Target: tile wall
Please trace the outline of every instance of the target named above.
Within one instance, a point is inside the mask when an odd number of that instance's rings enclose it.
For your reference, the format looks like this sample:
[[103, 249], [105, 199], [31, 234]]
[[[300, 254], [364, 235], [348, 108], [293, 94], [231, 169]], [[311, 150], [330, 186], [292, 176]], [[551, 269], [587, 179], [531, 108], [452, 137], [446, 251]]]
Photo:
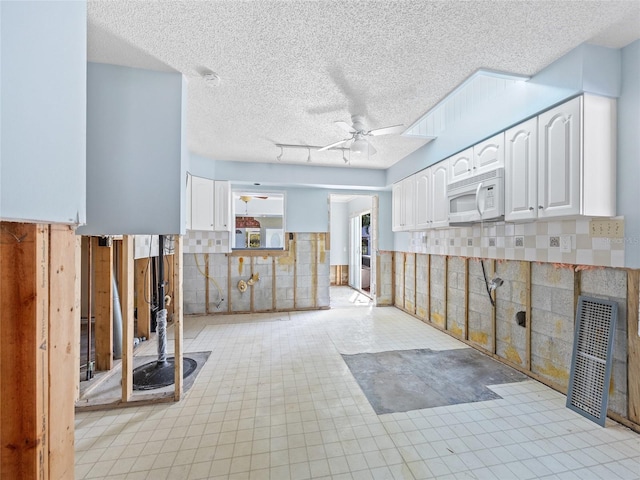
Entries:
[[[612, 238], [591, 236], [589, 232], [589, 219], [568, 220], [517, 224], [502, 222], [466, 227], [458, 227], [422, 232], [411, 232], [409, 252], [457, 256], [570, 264], [624, 267], [624, 257], [625, 247], [629, 242], [629, 238]], [[564, 252], [559, 241], [565, 235], [570, 236], [571, 250]]]

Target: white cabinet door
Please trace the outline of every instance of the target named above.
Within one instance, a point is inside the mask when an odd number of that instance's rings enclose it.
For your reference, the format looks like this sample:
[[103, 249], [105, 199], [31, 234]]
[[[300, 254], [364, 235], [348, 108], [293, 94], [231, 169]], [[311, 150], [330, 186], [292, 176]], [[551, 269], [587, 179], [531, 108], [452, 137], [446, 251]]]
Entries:
[[576, 215], [580, 213], [580, 184], [581, 174], [580, 170], [581, 152], [580, 124], [581, 120], [581, 96], [541, 114], [538, 118], [538, 218]]
[[430, 169], [426, 169], [419, 172], [415, 175], [415, 229], [420, 230], [425, 229], [430, 227], [432, 216], [431, 208], [432, 204], [430, 199], [431, 193], [431, 180]]
[[191, 228], [194, 230], [199, 230], [214, 231], [214, 207], [213, 203], [214, 195], [214, 180], [197, 177], [192, 177], [191, 182]]
[[471, 147], [451, 157], [445, 161], [448, 165], [448, 179], [449, 183], [465, 178], [472, 175], [473, 147]]
[[448, 226], [449, 206], [447, 194], [447, 185], [448, 181], [447, 174], [447, 162], [441, 162], [431, 167], [430, 166], [431, 182], [431, 187], [432, 219], [430, 226], [433, 228], [444, 227]]
[[415, 228], [415, 180], [414, 175], [403, 180], [403, 194], [404, 216], [404, 223], [403, 230], [411, 230]]
[[402, 182], [399, 182], [392, 185], [392, 231], [402, 231], [403, 221], [403, 211], [402, 204], [403, 200], [402, 193]]
[[537, 218], [537, 191], [538, 187], [537, 178], [537, 118], [533, 118], [510, 129], [505, 132], [505, 221], [531, 220]]
[[232, 223], [231, 205], [230, 196], [230, 181], [215, 181], [214, 184], [215, 196], [214, 207], [214, 227], [215, 231], [231, 231]]
[[475, 145], [473, 148], [472, 174], [474, 175], [495, 169], [495, 168], [504, 166], [504, 132], [503, 132]]

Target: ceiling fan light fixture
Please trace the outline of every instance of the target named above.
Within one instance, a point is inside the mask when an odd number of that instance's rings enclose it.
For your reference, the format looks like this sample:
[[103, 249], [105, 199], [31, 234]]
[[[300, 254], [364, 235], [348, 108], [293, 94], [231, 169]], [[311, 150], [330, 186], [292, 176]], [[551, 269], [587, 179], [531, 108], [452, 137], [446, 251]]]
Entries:
[[354, 154], [362, 154], [366, 152], [368, 144], [366, 140], [362, 138], [357, 138], [353, 143], [350, 149]]

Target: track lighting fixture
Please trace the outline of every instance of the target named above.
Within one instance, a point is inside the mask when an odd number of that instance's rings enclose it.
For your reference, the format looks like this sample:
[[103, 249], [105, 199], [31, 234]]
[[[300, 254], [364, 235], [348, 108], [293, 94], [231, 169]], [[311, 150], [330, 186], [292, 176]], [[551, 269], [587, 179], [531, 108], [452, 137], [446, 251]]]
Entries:
[[[319, 146], [307, 145], [279, 144], [274, 145], [280, 149], [280, 153], [275, 157], [278, 162], [282, 161], [283, 155], [285, 149], [298, 150], [303, 149], [307, 151], [306, 163], [312, 163], [311, 155], [311, 151], [317, 151], [321, 149]], [[335, 148], [326, 151], [340, 151], [342, 154], [342, 159], [346, 165], [350, 163], [351, 152], [349, 148], [343, 147]], [[347, 158], [347, 151], [350, 152]], [[299, 154], [297, 158], [300, 158]]]

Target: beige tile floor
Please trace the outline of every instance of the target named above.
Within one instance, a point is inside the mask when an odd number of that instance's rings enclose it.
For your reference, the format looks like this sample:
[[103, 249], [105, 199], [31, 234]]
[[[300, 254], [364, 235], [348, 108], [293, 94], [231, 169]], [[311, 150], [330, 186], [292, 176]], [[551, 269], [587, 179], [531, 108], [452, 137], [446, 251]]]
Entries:
[[[640, 479], [640, 436], [610, 420], [604, 429], [565, 408], [565, 396], [533, 380], [493, 387], [503, 399], [376, 416], [339, 354], [419, 348], [448, 349], [467, 346], [394, 308], [373, 308], [350, 289], [332, 289], [332, 309], [323, 311], [185, 318], [186, 351], [213, 351], [183, 402], [80, 414], [76, 415], [76, 478], [115, 479], [382, 479]], [[135, 353], [142, 355], [152, 353], [156, 347], [150, 342]]]

